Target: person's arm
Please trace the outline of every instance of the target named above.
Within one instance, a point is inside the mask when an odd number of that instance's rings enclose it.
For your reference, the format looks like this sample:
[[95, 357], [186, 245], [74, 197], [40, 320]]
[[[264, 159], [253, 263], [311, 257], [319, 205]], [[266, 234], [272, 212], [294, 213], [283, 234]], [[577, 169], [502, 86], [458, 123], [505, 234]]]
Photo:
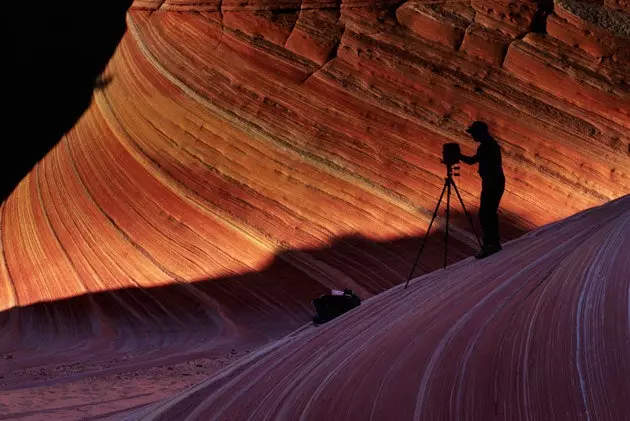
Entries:
[[465, 163], [469, 165], [475, 164], [475, 163], [479, 162], [479, 154], [478, 152], [473, 156], [467, 156], [460, 153], [460, 160]]

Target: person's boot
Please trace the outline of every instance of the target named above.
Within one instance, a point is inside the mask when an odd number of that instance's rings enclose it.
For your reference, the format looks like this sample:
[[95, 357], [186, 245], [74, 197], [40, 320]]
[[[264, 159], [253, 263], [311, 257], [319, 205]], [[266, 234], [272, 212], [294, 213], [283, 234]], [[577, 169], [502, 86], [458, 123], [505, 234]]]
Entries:
[[488, 246], [484, 245], [482, 248], [481, 252], [476, 255], [475, 258], [478, 259], [483, 259], [502, 250], [502, 247], [498, 244], [496, 245]]

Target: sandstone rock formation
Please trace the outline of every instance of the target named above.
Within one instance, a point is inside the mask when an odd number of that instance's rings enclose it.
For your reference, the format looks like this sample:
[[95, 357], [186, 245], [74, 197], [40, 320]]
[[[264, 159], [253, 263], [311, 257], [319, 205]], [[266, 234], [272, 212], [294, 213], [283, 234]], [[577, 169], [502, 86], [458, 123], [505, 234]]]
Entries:
[[[73, 360], [114, 359], [130, 353], [148, 362], [172, 356], [181, 360], [201, 351], [253, 347], [301, 326], [311, 316], [310, 299], [330, 288], [351, 287], [365, 299], [405, 281], [443, 184], [444, 168], [439, 159], [443, 142], [458, 141], [469, 155], [475, 146], [463, 129], [474, 119], [485, 119], [503, 147], [507, 187], [502, 204], [502, 233], [506, 241], [524, 232], [622, 196], [630, 190], [630, 84], [628, 14], [625, 2], [532, 1], [376, 2], [313, 0], [252, 1], [135, 1], [127, 16], [127, 31], [102, 77], [109, 82], [93, 92], [92, 104], [77, 123], [2, 204], [0, 211], [0, 311], [1, 353], [17, 355], [2, 368], [10, 371]], [[449, 262], [456, 262], [473, 253], [477, 244], [462, 214], [452, 223]], [[475, 167], [463, 167], [457, 182], [469, 211], [476, 212], [480, 186]], [[443, 248], [439, 231], [432, 239], [416, 273], [440, 268]], [[13, 388], [20, 381], [9, 375]]]
[[538, 230], [510, 244], [509, 250], [483, 261], [467, 260], [415, 280], [408, 289], [398, 286], [374, 298], [323, 327], [296, 333], [258, 351], [204, 382], [154, 406], [136, 420], [228, 420], [246, 418], [285, 420], [369, 420], [536, 419], [624, 419], [630, 411], [630, 403], [624, 397], [630, 387], [630, 322], [628, 318], [628, 293], [630, 285], [630, 195], [624, 198]]

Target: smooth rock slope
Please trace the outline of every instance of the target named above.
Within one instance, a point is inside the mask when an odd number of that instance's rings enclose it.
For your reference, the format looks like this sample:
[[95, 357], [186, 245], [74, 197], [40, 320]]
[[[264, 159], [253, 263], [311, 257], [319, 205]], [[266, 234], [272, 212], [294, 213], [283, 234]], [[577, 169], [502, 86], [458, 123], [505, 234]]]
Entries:
[[[309, 300], [331, 288], [350, 287], [366, 299], [406, 280], [441, 189], [445, 170], [439, 161], [442, 143], [456, 141], [470, 155], [476, 146], [463, 130], [473, 120], [484, 119], [502, 146], [507, 186], [501, 209], [502, 236], [507, 242], [537, 227], [619, 198], [630, 190], [630, 120], [629, 12], [626, 1], [471, 1], [426, 2], [298, 0], [134, 1], [126, 16], [126, 34], [117, 20], [104, 49], [123, 36], [92, 94], [92, 102], [77, 122], [0, 205], [0, 391], [42, 394], [33, 387], [79, 380], [88, 376], [146, 368], [255, 348], [302, 326], [313, 315]], [[478, 246], [454, 196], [448, 263], [453, 263], [473, 254]], [[418, 275], [441, 267], [444, 247], [441, 240], [444, 221], [441, 217], [417, 270]], [[475, 167], [463, 166], [457, 182], [468, 210], [477, 211], [480, 186]], [[39, 119], [6, 138], [25, 150], [46, 121]], [[16, 88], [26, 94], [16, 107], [30, 116], [32, 103], [51, 109], [64, 103], [50, 96], [34, 102], [33, 89]], [[71, 74], [47, 82], [57, 94], [75, 76]], [[63, 52], [88, 58], [89, 45], [80, 44]], [[160, 386], [163, 395], [182, 388], [182, 384]], [[42, 65], [27, 73], [40, 76]], [[72, 118], [52, 130], [61, 132]], [[76, 363], [76, 370], [56, 370]], [[83, 29], [109, 26], [82, 24]], [[102, 65], [100, 55], [90, 71]]]
[[423, 420], [484, 419], [623, 420], [630, 411], [630, 404], [626, 398], [630, 380], [630, 195], [535, 231], [509, 244], [503, 252], [480, 262], [471, 259], [413, 280], [408, 289], [398, 286], [366, 302], [362, 306], [324, 326], [291, 335], [234, 364], [213, 377], [133, 418], [144, 420], [296, 420]]

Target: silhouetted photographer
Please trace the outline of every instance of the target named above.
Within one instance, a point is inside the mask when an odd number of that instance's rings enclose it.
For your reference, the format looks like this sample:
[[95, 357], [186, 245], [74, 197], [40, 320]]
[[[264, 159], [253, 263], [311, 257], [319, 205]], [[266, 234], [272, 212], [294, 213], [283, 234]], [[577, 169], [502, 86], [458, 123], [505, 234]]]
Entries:
[[[480, 144], [475, 155], [471, 157], [461, 154], [459, 143], [451, 142], [443, 145], [441, 162], [446, 166], [446, 175], [442, 190], [420, 248], [404, 288], [408, 286], [421, 255], [425, 247], [430, 232], [438, 213], [442, 200], [446, 195], [446, 204], [444, 238], [444, 268], [446, 268], [448, 260], [448, 245], [451, 190], [454, 190], [476, 238], [481, 247], [481, 251], [474, 257], [481, 259], [489, 256], [501, 250], [497, 211], [505, 186], [505, 179], [502, 168], [501, 150], [495, 139], [489, 134], [487, 124], [481, 121], [475, 121], [465, 130]], [[482, 179], [482, 189], [479, 216], [483, 231], [483, 245], [475, 231], [471, 215], [468, 213], [453, 177], [459, 175], [459, 161], [469, 164], [479, 163], [479, 173]]]
[[479, 259], [489, 256], [501, 250], [499, 232], [498, 209], [505, 187], [505, 178], [502, 167], [501, 149], [496, 140], [489, 134], [487, 124], [482, 121], [475, 121], [466, 130], [473, 138], [475, 142], [479, 142], [480, 144], [475, 155], [471, 157], [460, 154], [459, 159], [463, 162], [470, 165], [478, 163], [479, 167], [478, 172], [482, 180], [482, 188], [479, 213], [479, 217], [483, 232], [483, 243], [481, 252], [475, 257]]

